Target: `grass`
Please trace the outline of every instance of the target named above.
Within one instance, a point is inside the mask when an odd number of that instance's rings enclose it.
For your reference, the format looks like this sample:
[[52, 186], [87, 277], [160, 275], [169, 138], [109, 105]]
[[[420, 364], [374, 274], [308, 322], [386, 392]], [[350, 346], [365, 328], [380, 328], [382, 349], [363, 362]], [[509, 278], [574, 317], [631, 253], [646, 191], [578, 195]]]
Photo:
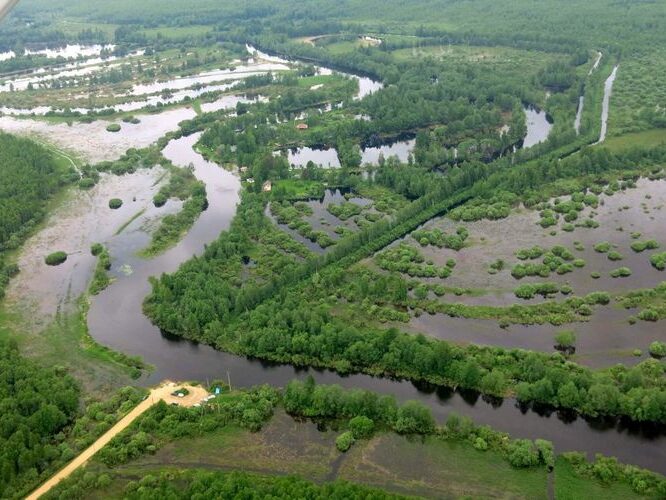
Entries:
[[556, 461], [555, 474], [555, 497], [559, 500], [573, 500], [602, 498], [605, 500], [625, 500], [635, 498], [649, 498], [640, 496], [633, 491], [630, 486], [626, 484], [616, 483], [610, 486], [604, 485], [594, 480], [578, 476], [569, 462], [561, 457], [558, 457]]
[[193, 25], [189, 26], [161, 27], [146, 29], [141, 32], [148, 38], [152, 39], [160, 37], [166, 39], [175, 39], [184, 38], [192, 36], [204, 35], [210, 32], [213, 28], [212, 26], [198, 25]]
[[138, 218], [145, 213], [146, 209], [142, 209], [131, 217], [130, 219], [120, 226], [116, 232], [115, 231], [114, 235], [118, 235], [122, 233], [130, 224]]
[[85, 391], [103, 394], [110, 394], [118, 388], [130, 384], [131, 375], [136, 375], [136, 368], [130, 366], [130, 362], [139, 365], [139, 359], [131, 359], [121, 353], [113, 351], [99, 344], [89, 335], [86, 318], [88, 307], [87, 299], [84, 295], [77, 301], [73, 311], [66, 313], [58, 313], [53, 321], [40, 331], [36, 331], [25, 324], [29, 311], [22, 311], [4, 304], [0, 307], [0, 338], [13, 338], [17, 340], [22, 351], [26, 355], [46, 365], [65, 367], [82, 385]]
[[279, 199], [300, 200], [323, 197], [324, 193], [324, 188], [321, 182], [304, 180], [290, 179], [276, 181], [273, 186], [273, 191]]
[[652, 147], [660, 144], [666, 142], [666, 129], [652, 129], [641, 132], [637, 132], [609, 138], [604, 142], [603, 147], [615, 152], [634, 147]]

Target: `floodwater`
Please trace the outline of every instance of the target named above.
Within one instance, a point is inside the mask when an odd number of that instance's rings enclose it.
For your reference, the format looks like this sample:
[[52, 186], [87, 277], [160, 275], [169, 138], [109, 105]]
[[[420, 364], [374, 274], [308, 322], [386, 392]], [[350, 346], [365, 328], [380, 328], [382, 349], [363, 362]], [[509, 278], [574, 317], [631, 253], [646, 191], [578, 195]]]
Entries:
[[574, 122], [574, 131], [575, 129], [577, 135], [579, 135], [581, 126], [583, 107], [584, 109], [584, 97], [582, 94], [579, 98], [579, 102], [578, 104], [576, 116]]
[[121, 128], [119, 132], [110, 132], [105, 129], [111, 122], [103, 120], [87, 123], [74, 122], [70, 125], [63, 123], [54, 124], [37, 120], [19, 119], [8, 116], [0, 116], [0, 129], [7, 132], [23, 134], [33, 134], [44, 138], [61, 148], [71, 152], [92, 163], [120, 158], [129, 148], [140, 148], [149, 146], [170, 131], [177, 130], [179, 122], [193, 118], [197, 115], [192, 108], [172, 108], [157, 114], [140, 115], [140, 123], [136, 124], [120, 122]]
[[608, 121], [610, 106], [610, 101], [613, 85], [616, 78], [619, 65], [616, 65], [607, 79], [606, 79], [604, 87], [604, 95], [602, 103], [601, 128], [599, 139], [596, 144], [604, 142], [607, 134]]
[[322, 148], [300, 147], [298, 148], [293, 148], [288, 150], [288, 158], [289, 164], [298, 167], [305, 167], [309, 161], [311, 161], [325, 168], [337, 168], [341, 167], [336, 148]]
[[396, 156], [401, 162], [406, 163], [415, 146], [415, 139], [398, 141], [375, 147], [367, 147], [362, 149], [362, 164], [367, 164], [378, 165], [380, 154], [386, 159]]
[[527, 133], [523, 141], [523, 148], [528, 148], [547, 140], [549, 134], [553, 126], [546, 112], [530, 106], [524, 108], [526, 116]]
[[[513, 289], [522, 283], [553, 282], [570, 285], [575, 295], [582, 296], [593, 291], [608, 291], [613, 296], [642, 288], [651, 288], [666, 280], [666, 273], [655, 270], [649, 262], [649, 256], [655, 251], [635, 252], [629, 246], [636, 240], [631, 237], [632, 232], [641, 233], [640, 240], [656, 239], [664, 249], [666, 244], [663, 228], [662, 211], [666, 203], [666, 180], [652, 181], [640, 179], [636, 187], [611, 196], [601, 195], [595, 218], [600, 225], [597, 229], [576, 228], [572, 233], [560, 231], [552, 237], [549, 229], [542, 229], [538, 224], [539, 217], [537, 211], [523, 210], [503, 220], [462, 223], [443, 218], [426, 223], [425, 228], [438, 227], [449, 234], [462, 225], [469, 230], [471, 245], [458, 252], [434, 247], [421, 247], [415, 242], [426, 259], [442, 266], [450, 257], [458, 262], [451, 276], [445, 280], [433, 279], [428, 281], [454, 287], [490, 290], [487, 294], [479, 296], [457, 296], [446, 294], [443, 301], [479, 305], [506, 306], [516, 303], [525, 304], [542, 302], [542, 298], [526, 301], [516, 298]], [[553, 335], [561, 329], [572, 329], [577, 333], [576, 355], [579, 362], [596, 368], [611, 366], [619, 362], [631, 365], [648, 358], [647, 349], [652, 340], [663, 339], [663, 324], [640, 321], [631, 326], [627, 319], [637, 311], [621, 309], [613, 300], [609, 306], [598, 306], [589, 321], [558, 327], [550, 325], [512, 326], [506, 330], [500, 329], [496, 321], [464, 320], [441, 315], [429, 316], [425, 314], [410, 321], [411, 329], [442, 339], [553, 352]], [[585, 267], [563, 275], [551, 274], [550, 278], [530, 277], [516, 280], [509, 274], [513, 265], [520, 262], [515, 256], [515, 251], [536, 245], [548, 249], [561, 244], [586, 261]], [[604, 254], [594, 251], [594, 245], [607, 240], [624, 258], [613, 262]], [[486, 266], [497, 259], [506, 261], [505, 271], [492, 275], [486, 272]], [[611, 278], [610, 271], [621, 266], [630, 267], [632, 275], [626, 278]], [[641, 357], [632, 356], [633, 349], [642, 349]], [[593, 209], [587, 207], [580, 219], [590, 215]], [[583, 244], [584, 250], [575, 250], [575, 241]], [[601, 278], [591, 279], [591, 272], [598, 272]], [[565, 296], [558, 294], [554, 298], [564, 300]]]
[[[90, 254], [90, 246], [97, 242], [107, 243], [119, 228], [141, 210], [146, 212], [124, 231], [125, 236], [157, 216], [177, 210], [181, 202], [170, 201], [160, 209], [153, 207], [152, 198], [159, 188], [158, 180], [165, 174], [159, 166], [149, 170], [141, 170], [134, 174], [121, 176], [103, 174], [99, 183], [89, 191], [73, 190], [69, 198], [50, 215], [43, 228], [25, 243], [18, 264], [22, 272], [9, 284], [7, 296], [9, 302], [27, 305], [31, 314], [25, 315], [39, 326], [51, 321], [57, 312], [62, 311], [86, 290], [97, 259]], [[47, 266], [44, 262], [45, 255], [61, 250], [68, 253], [68, 261], [58, 266]], [[121, 198], [124, 203], [119, 209], [113, 210], [108, 207], [109, 198]]]
[[[304, 220], [308, 222], [315, 231], [324, 231], [335, 241], [339, 240], [341, 236], [333, 231], [338, 226], [343, 226], [353, 231], [357, 231], [359, 229], [355, 222], [350, 218], [344, 221], [330, 213], [327, 209], [330, 204], [338, 205], [346, 201], [365, 207], [373, 202], [372, 201], [361, 197], [353, 196], [347, 199], [344, 193], [339, 189], [332, 190], [327, 188], [323, 198], [319, 199], [309, 200], [304, 202], [312, 209], [312, 215], [303, 217]], [[287, 232], [292, 238], [306, 246], [310, 250], [316, 253], [323, 253], [331, 247], [324, 249], [317, 243], [299, 234], [295, 229], [291, 229], [287, 224], [282, 224], [278, 223], [276, 217], [271, 214], [269, 205], [266, 209], [265, 214], [283, 231]]]
[[[100, 184], [99, 190], [108, 189], [95, 198], [99, 211], [98, 216], [88, 215], [90, 205], [78, 204], [85, 213], [73, 214], [69, 224], [51, 237], [39, 235], [45, 241], [34, 247], [52, 250], [55, 243], [71, 240], [64, 250], [81, 253], [81, 261], [73, 258], [61, 267], [45, 269], [32, 262], [27, 267], [35, 266], [32, 282], [39, 283], [42, 272], [53, 272], [52, 281], [72, 281], [71, 285], [57, 285], [58, 289], [71, 291], [72, 295], [84, 287], [94, 262], [89, 254], [89, 243], [98, 239], [108, 244], [113, 260], [112, 274], [116, 281], [92, 301], [88, 317], [89, 332], [100, 343], [128, 354], [140, 356], [156, 369], [142, 379], [142, 383], [153, 384], [167, 378], [178, 380], [209, 380], [229, 377], [234, 387], [246, 387], [263, 383], [282, 386], [292, 379], [312, 374], [319, 383], [336, 383], [349, 388], [359, 387], [385, 394], [393, 394], [400, 400], [417, 399], [431, 407], [440, 422], [452, 411], [472, 417], [478, 424], [488, 424], [515, 437], [542, 438], [553, 441], [557, 451], [576, 450], [617, 456], [621, 460], [666, 473], [666, 439], [663, 429], [614, 422], [587, 421], [581, 418], [573, 419], [555, 413], [526, 410], [511, 399], [500, 401], [480, 398], [478, 394], [361, 375], [341, 376], [333, 371], [298, 368], [290, 365], [275, 365], [216, 351], [210, 347], [164, 335], [142, 314], [142, 303], [150, 291], [149, 277], [175, 271], [181, 263], [202, 252], [205, 244], [212, 241], [231, 224], [239, 198], [240, 182], [237, 176], [207, 161], [192, 149], [199, 134], [171, 141], [164, 150], [165, 156], [180, 166], [194, 165], [194, 174], [206, 183], [209, 205], [183, 239], [174, 247], [158, 257], [147, 260], [136, 257], [136, 252], [148, 244], [147, 220], [138, 219], [119, 235], [111, 234], [139, 208], [148, 204], [157, 187], [153, 176], [137, 182], [144, 173], [118, 178], [112, 182], [128, 181], [128, 185]], [[124, 124], [121, 133], [101, 132], [99, 124], [73, 126], [40, 124], [31, 129], [6, 116], [0, 120], [0, 127], [48, 135], [51, 140], [93, 159], [113, 159], [130, 147], [145, 146], [175, 127], [179, 121], [193, 116], [194, 111], [183, 109], [142, 118], [142, 122], [134, 127]], [[105, 211], [103, 203], [120, 192], [137, 194], [137, 204], [122, 205], [124, 212]], [[88, 234], [87, 239], [70, 238], [69, 229]], [[31, 259], [44, 258], [36, 249], [32, 254]], [[82, 220], [91, 220], [88, 230]]]

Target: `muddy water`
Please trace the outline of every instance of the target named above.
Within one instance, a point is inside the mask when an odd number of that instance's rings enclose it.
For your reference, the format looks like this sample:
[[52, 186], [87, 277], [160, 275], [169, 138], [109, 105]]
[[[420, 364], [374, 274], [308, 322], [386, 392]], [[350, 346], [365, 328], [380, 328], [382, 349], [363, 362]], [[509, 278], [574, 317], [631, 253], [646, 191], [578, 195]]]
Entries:
[[321, 149], [306, 147], [301, 147], [288, 150], [288, 160], [291, 165], [298, 167], [305, 167], [309, 161], [310, 161], [325, 168], [340, 168], [340, 163], [337, 152], [335, 148]]
[[178, 369], [183, 364], [194, 366], [219, 366], [219, 362], [213, 362], [217, 354], [211, 349], [201, 349], [210, 355], [201, 359], [196, 355], [197, 347], [187, 343], [174, 343], [163, 337], [142, 313], [142, 304], [145, 297], [150, 291], [149, 277], [175, 271], [181, 263], [202, 252], [205, 244], [216, 239], [221, 231], [228, 228], [239, 200], [240, 181], [236, 176], [207, 161], [191, 148], [200, 135], [196, 134], [170, 142], [163, 151], [164, 155], [175, 164], [183, 167], [193, 164], [195, 176], [206, 183], [209, 205], [183, 239], [173, 248], [153, 259], [147, 260], [136, 257], [136, 252], [145, 246], [148, 237], [139, 235], [121, 240], [111, 252], [116, 262], [131, 273], [116, 273], [116, 282], [92, 301], [88, 317], [88, 322], [91, 333], [97, 341], [124, 352], [143, 356], [148, 362], [156, 365], [157, 369], [150, 381], [157, 381], [167, 377], [180, 378]]
[[[74, 190], [69, 197], [46, 221], [44, 229], [28, 240], [24, 246], [19, 260], [20, 274], [10, 282], [7, 297], [7, 301], [22, 305], [27, 304], [31, 314], [27, 315], [38, 327], [51, 320], [56, 313], [69, 306], [86, 288], [97, 260], [90, 253], [91, 244], [97, 242], [108, 242], [119, 227], [141, 210], [145, 210], [143, 217], [136, 220], [138, 225], [158, 215], [152, 204], [152, 197], [158, 190], [157, 180], [163, 176], [164, 171], [158, 167], [149, 170], [143, 170], [131, 175], [119, 176], [103, 175], [98, 185], [89, 191]], [[68, 253], [68, 260], [60, 266], [47, 266], [44, 262], [45, 256], [58, 249]], [[108, 207], [108, 200], [115, 197], [123, 199], [123, 206], [115, 211]], [[162, 211], [173, 210], [168, 203]], [[132, 228], [128, 227], [126, 231], [130, 232]]]
[[583, 107], [584, 109], [584, 96], [580, 95], [579, 100], [576, 116], [574, 122], [574, 129], [577, 135], [579, 135], [581, 126]]
[[[355, 231], [359, 229], [357, 225], [353, 222], [353, 218], [343, 221], [330, 213], [327, 208], [330, 204], [334, 204], [338, 205], [346, 201], [362, 206], [366, 206], [373, 202], [370, 200], [358, 197], [352, 197], [347, 200], [344, 195], [339, 189], [333, 190], [327, 189], [323, 198], [319, 200], [310, 200], [305, 202], [312, 210], [312, 215], [302, 218], [309, 223], [315, 231], [324, 231], [335, 241], [339, 240], [341, 236], [333, 231], [338, 226], [343, 226]], [[270, 211], [270, 206], [267, 206], [265, 213], [280, 229], [288, 233], [292, 238], [306, 246], [310, 250], [316, 253], [323, 253], [331, 247], [324, 249], [318, 244], [299, 234], [296, 230], [292, 229], [286, 224], [280, 224]]]
[[[544, 299], [524, 301], [515, 297], [513, 289], [523, 283], [550, 281], [570, 285], [576, 295], [582, 295], [595, 291], [607, 291], [614, 295], [641, 288], [651, 288], [666, 280], [666, 273], [655, 270], [648, 261], [652, 251], [637, 253], [630, 249], [632, 232], [641, 232], [641, 239], [656, 239], [663, 249], [666, 245], [663, 227], [663, 208], [666, 204], [666, 181], [650, 181], [643, 179], [636, 183], [638, 187], [611, 196], [601, 195], [602, 204], [595, 210], [600, 227], [596, 229], [577, 228], [573, 233], [559, 232], [553, 237], [538, 225], [538, 213], [526, 210], [499, 221], [480, 221], [466, 224], [442, 219], [425, 224], [427, 228], [437, 227], [449, 233], [462, 224], [469, 230], [471, 245], [458, 252], [434, 247], [420, 248], [425, 257], [438, 265], [444, 265], [447, 259], [454, 258], [457, 264], [451, 277], [445, 280], [429, 280], [446, 286], [490, 290], [488, 294], [470, 297], [447, 294], [443, 300], [474, 305], [508, 306], [515, 303], [524, 304], [539, 302]], [[621, 309], [613, 302], [609, 306], [597, 308], [590, 321], [559, 327], [549, 325], [535, 326], [513, 326], [503, 331], [495, 321], [463, 320], [441, 315], [432, 316], [424, 315], [412, 320], [409, 329], [447, 340], [530, 349], [552, 352], [554, 333], [565, 328], [573, 329], [577, 335], [577, 361], [593, 367], [606, 367], [617, 363], [634, 364], [647, 358], [647, 348], [652, 341], [663, 338], [663, 325], [659, 323], [641, 322], [629, 325], [628, 317], [637, 312]], [[576, 257], [586, 260], [586, 266], [566, 275], [552, 274], [549, 278], [529, 277], [517, 281], [510, 274], [511, 267], [520, 261], [515, 257], [515, 251], [536, 245], [547, 249], [560, 244], [570, 249]], [[593, 245], [606, 240], [625, 257], [619, 261], [610, 261], [605, 254], [594, 252]], [[495, 275], [486, 273], [486, 266], [498, 258], [506, 260], [505, 270]], [[632, 271], [630, 278], [610, 278], [610, 270], [627, 265]], [[574, 250], [574, 241], [582, 242], [584, 250]], [[598, 280], [589, 277], [593, 270], [602, 274]], [[644, 354], [636, 358], [631, 352], [640, 348]], [[593, 209], [587, 208], [584, 213], [589, 215]], [[556, 295], [556, 300], [563, 300], [563, 295]]]
[[550, 123], [549, 118], [546, 112], [532, 107], [525, 107], [524, 109], [526, 116], [527, 133], [523, 141], [523, 147], [528, 148], [547, 140], [549, 134], [552, 127], [552, 123]]
[[599, 139], [596, 144], [604, 142], [607, 134], [608, 119], [610, 108], [610, 101], [613, 85], [616, 78], [619, 66], [616, 65], [605, 82], [604, 89], [604, 95], [602, 103], [601, 128]]
[[0, 129], [12, 133], [37, 135], [66, 150], [71, 151], [89, 162], [94, 163], [105, 160], [114, 160], [121, 156], [130, 148], [140, 148], [148, 146], [167, 133], [178, 128], [178, 123], [184, 120], [195, 118], [196, 114], [191, 108], [174, 108], [155, 115], [141, 115], [137, 117], [142, 121], [138, 124], [120, 123], [121, 130], [115, 133], [106, 131], [106, 127], [112, 122], [99, 120], [89, 124], [76, 122], [69, 125], [65, 123], [53, 124], [42, 121], [21, 119], [5, 116], [0, 117]]
[[396, 156], [401, 162], [406, 163], [415, 146], [415, 139], [404, 141], [399, 141], [377, 147], [369, 147], [362, 149], [362, 164], [367, 164], [378, 165], [380, 156], [381, 154], [386, 160], [390, 157]]

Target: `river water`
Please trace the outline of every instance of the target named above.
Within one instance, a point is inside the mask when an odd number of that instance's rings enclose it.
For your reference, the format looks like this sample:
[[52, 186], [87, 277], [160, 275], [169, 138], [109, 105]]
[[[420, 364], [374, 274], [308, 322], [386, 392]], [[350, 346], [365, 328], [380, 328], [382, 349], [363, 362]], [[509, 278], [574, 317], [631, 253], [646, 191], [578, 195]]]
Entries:
[[345, 387], [359, 387], [395, 396], [400, 400], [417, 399], [430, 406], [440, 421], [451, 411], [472, 417], [478, 424], [489, 424], [516, 437], [545, 438], [553, 441], [558, 451], [577, 450], [615, 455], [622, 460], [665, 472], [666, 468], [666, 438], [656, 430], [605, 422], [587, 422], [581, 418], [572, 421], [553, 414], [540, 414], [520, 408], [514, 400], [506, 399], [502, 403], [488, 402], [474, 394], [462, 393], [443, 388], [418, 387], [409, 382], [378, 378], [362, 375], [341, 376], [329, 370], [303, 369], [288, 365], [274, 365], [217, 351], [207, 346], [171, 337], [160, 332], [142, 313], [142, 302], [150, 290], [148, 277], [174, 271], [183, 262], [202, 251], [205, 244], [213, 240], [229, 226], [239, 199], [240, 182], [236, 176], [203, 159], [192, 147], [199, 137], [195, 135], [171, 141], [164, 151], [165, 156], [178, 165], [194, 164], [196, 176], [207, 183], [209, 206], [182, 241], [167, 253], [150, 260], [143, 260], [133, 256], [136, 251], [145, 245], [147, 237], [132, 236], [110, 245], [115, 270], [116, 262], [125, 264], [133, 271], [130, 275], [115, 273], [117, 281], [93, 300], [88, 317], [90, 332], [98, 342], [125, 353], [141, 356], [156, 369], [141, 381], [149, 386], [166, 378], [178, 380], [209, 380], [230, 377], [232, 385], [244, 387], [265, 383], [283, 387], [292, 378], [302, 378], [311, 373], [319, 383], [337, 383]]
[[[207, 380], [230, 377], [233, 386], [246, 387], [263, 383], [282, 386], [294, 378], [302, 378], [311, 373], [319, 383], [337, 383], [345, 387], [358, 387], [396, 396], [400, 400], [417, 399], [431, 407], [440, 422], [452, 411], [472, 417], [478, 424], [488, 424], [515, 437], [544, 438], [553, 441], [558, 451], [577, 450], [615, 455], [621, 460], [666, 473], [666, 441], [663, 430], [615, 423], [566, 418], [557, 414], [539, 413], [519, 407], [515, 400], [487, 401], [475, 394], [455, 391], [445, 388], [418, 386], [409, 382], [359, 375], [341, 376], [329, 370], [302, 369], [289, 365], [274, 365], [217, 351], [207, 346], [163, 335], [142, 313], [142, 303], [150, 291], [149, 277], [175, 271], [181, 263], [202, 252], [206, 244], [216, 239], [221, 231], [228, 229], [239, 201], [240, 182], [237, 176], [206, 160], [192, 149], [198, 138], [198, 134], [171, 141], [164, 150], [165, 156], [179, 166], [193, 165], [196, 177], [204, 181], [207, 187], [209, 205], [183, 239], [173, 248], [153, 259], [140, 259], [135, 254], [149, 242], [147, 231], [135, 230], [122, 232], [106, 241], [113, 259], [112, 273], [116, 281], [92, 301], [88, 316], [89, 333], [100, 343], [128, 354], [140, 356], [155, 369], [140, 381], [149, 386], [167, 378], [178, 380]], [[366, 91], [382, 87], [375, 81]], [[535, 117], [541, 117], [540, 113], [534, 110]], [[127, 126], [127, 133], [134, 132]]]
[[607, 134], [609, 112], [610, 108], [610, 101], [613, 85], [616, 78], [619, 65], [616, 65], [607, 79], [604, 86], [604, 95], [602, 105], [601, 126], [600, 137], [596, 144], [604, 142]]

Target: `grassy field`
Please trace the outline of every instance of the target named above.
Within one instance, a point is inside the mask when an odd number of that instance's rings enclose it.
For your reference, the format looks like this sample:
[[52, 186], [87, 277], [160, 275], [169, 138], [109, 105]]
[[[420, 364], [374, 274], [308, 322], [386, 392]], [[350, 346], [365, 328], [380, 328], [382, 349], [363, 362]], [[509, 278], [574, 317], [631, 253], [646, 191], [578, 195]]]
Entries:
[[582, 478], [576, 474], [572, 466], [564, 459], [560, 457], [556, 460], [555, 479], [555, 497], [560, 500], [598, 499], [611, 500], [624, 500], [634, 498], [648, 498], [637, 495], [627, 484], [615, 484], [611, 487], [590, 479]]
[[602, 147], [610, 149], [612, 151], [617, 151], [633, 147], [653, 147], [665, 142], [666, 142], [666, 129], [653, 129], [644, 131], [626, 134], [621, 136], [611, 137], [606, 140]]
[[[111, 486], [102, 492], [98, 491], [90, 498], [104, 498], [121, 491], [129, 482], [148, 475], [158, 476], [161, 472], [189, 469], [232, 471], [238, 470], [265, 475], [294, 475], [319, 483], [340, 479], [378, 488], [394, 493], [435, 498], [470, 498], [539, 499], [548, 497], [548, 475], [544, 468], [518, 469], [510, 466], [504, 457], [494, 451], [478, 451], [467, 441], [444, 440], [434, 437], [410, 437], [389, 433], [379, 433], [369, 440], [357, 441], [345, 455], [336, 450], [335, 440], [341, 431], [329, 429], [325, 430], [313, 423], [294, 420], [280, 409], [260, 432], [252, 433], [233, 424], [210, 432], [202, 432], [200, 437], [176, 439], [164, 445], [155, 453], [110, 469], [95, 460], [88, 467], [88, 471], [108, 474], [113, 480]], [[586, 498], [625, 499], [640, 498], [625, 484], [604, 485], [592, 479], [578, 477], [566, 460], [559, 458], [555, 470], [555, 498], [569, 500]]]
[[624, 58], [620, 63], [617, 76], [613, 89], [609, 119], [609, 135], [618, 136], [655, 127], [655, 118], [666, 124], [666, 87], [663, 82], [663, 76], [666, 71], [666, 50], [660, 49], [639, 57]]

